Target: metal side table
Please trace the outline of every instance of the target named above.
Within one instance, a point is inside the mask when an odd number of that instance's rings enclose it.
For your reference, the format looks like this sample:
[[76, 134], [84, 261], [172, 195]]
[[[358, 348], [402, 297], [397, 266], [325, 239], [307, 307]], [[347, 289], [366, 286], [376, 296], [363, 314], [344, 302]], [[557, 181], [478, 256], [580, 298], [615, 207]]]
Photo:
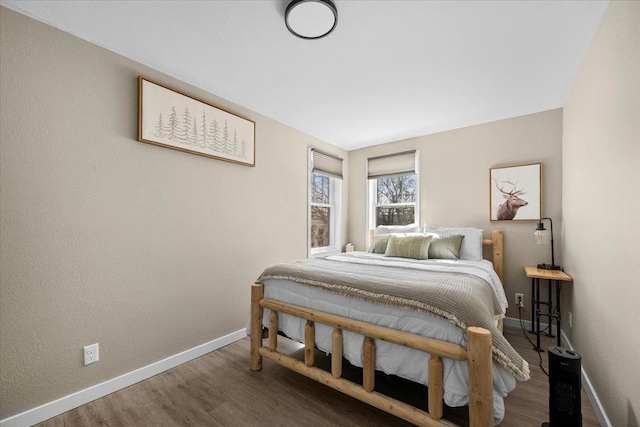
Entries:
[[[532, 328], [530, 332], [536, 334], [537, 340], [534, 349], [540, 352], [545, 352], [540, 346], [540, 317], [546, 317], [548, 321], [548, 336], [553, 336], [551, 328], [555, 318], [556, 322], [556, 328], [557, 346], [561, 346], [561, 338], [560, 334], [561, 320], [560, 297], [562, 282], [572, 282], [573, 280], [569, 275], [560, 270], [552, 270], [540, 269], [534, 266], [524, 266], [526, 276], [532, 280], [531, 294], [532, 324]], [[545, 302], [540, 299], [540, 281], [545, 279], [548, 283], [548, 298]], [[553, 306], [552, 295], [554, 284], [555, 286], [555, 307]], [[541, 312], [541, 305], [547, 305], [546, 313]]]

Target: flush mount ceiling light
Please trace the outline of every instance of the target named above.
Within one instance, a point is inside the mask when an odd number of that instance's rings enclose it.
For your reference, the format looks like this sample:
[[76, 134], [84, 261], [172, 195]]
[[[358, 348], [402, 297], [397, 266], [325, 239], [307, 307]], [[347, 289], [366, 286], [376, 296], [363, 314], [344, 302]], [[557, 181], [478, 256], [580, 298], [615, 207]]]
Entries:
[[333, 31], [337, 24], [337, 9], [331, 0], [293, 0], [288, 5], [285, 12], [285, 23], [290, 32], [296, 36], [305, 39], [318, 39], [327, 35]]

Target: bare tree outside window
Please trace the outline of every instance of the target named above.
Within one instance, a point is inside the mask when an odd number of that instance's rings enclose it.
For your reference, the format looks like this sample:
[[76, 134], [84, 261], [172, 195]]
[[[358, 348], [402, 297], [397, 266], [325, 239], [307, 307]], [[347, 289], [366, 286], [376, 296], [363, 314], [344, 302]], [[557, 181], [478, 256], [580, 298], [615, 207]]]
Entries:
[[311, 186], [311, 247], [314, 248], [330, 246], [331, 226], [331, 210], [333, 207], [331, 203], [331, 194], [330, 177], [313, 172]]
[[376, 205], [376, 226], [383, 225], [405, 225], [415, 223], [416, 183], [416, 174], [377, 178]]

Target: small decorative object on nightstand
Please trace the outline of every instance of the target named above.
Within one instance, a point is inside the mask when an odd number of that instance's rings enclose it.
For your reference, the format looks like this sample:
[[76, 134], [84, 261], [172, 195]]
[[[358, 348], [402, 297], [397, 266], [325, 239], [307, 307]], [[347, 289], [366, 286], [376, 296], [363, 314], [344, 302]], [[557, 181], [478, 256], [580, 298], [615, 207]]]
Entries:
[[[557, 346], [561, 346], [561, 338], [560, 334], [561, 320], [561, 311], [560, 300], [561, 284], [564, 282], [571, 282], [573, 279], [567, 274], [560, 270], [556, 270], [544, 269], [532, 266], [524, 267], [526, 276], [532, 280], [532, 295], [531, 299], [532, 319], [532, 326], [531, 333], [535, 333], [537, 338], [535, 350], [539, 352], [545, 352], [540, 346], [540, 317], [547, 317], [549, 326], [547, 336], [553, 336], [551, 330], [553, 319], [556, 319], [556, 326]], [[540, 301], [540, 280], [548, 280], [548, 301]], [[554, 283], [556, 290], [555, 305], [554, 309], [552, 302], [552, 289]], [[547, 313], [541, 313], [540, 306], [547, 305]]]
[[539, 269], [556, 270], [561, 270], [561, 266], [555, 265], [554, 249], [553, 228], [553, 224], [551, 218], [545, 217], [539, 219], [536, 229], [534, 233], [535, 239], [535, 244], [541, 244], [545, 243], [546, 231], [547, 231], [544, 225], [543, 220], [549, 220], [550, 226], [550, 235], [551, 253], [552, 261], [550, 265], [544, 263], [537, 266]]

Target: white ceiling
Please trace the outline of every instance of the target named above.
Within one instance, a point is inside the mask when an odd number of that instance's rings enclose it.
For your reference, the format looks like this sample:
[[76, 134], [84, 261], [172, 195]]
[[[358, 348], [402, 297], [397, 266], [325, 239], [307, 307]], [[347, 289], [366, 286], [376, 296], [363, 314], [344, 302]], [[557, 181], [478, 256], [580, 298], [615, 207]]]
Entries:
[[283, 16], [288, 0], [220, 1], [18, 1], [0, 0], [1, 4], [217, 95], [348, 150], [561, 107], [606, 8], [607, 1], [399, 1], [334, 0], [339, 14], [337, 29], [326, 38], [308, 41], [294, 37], [286, 29]]

